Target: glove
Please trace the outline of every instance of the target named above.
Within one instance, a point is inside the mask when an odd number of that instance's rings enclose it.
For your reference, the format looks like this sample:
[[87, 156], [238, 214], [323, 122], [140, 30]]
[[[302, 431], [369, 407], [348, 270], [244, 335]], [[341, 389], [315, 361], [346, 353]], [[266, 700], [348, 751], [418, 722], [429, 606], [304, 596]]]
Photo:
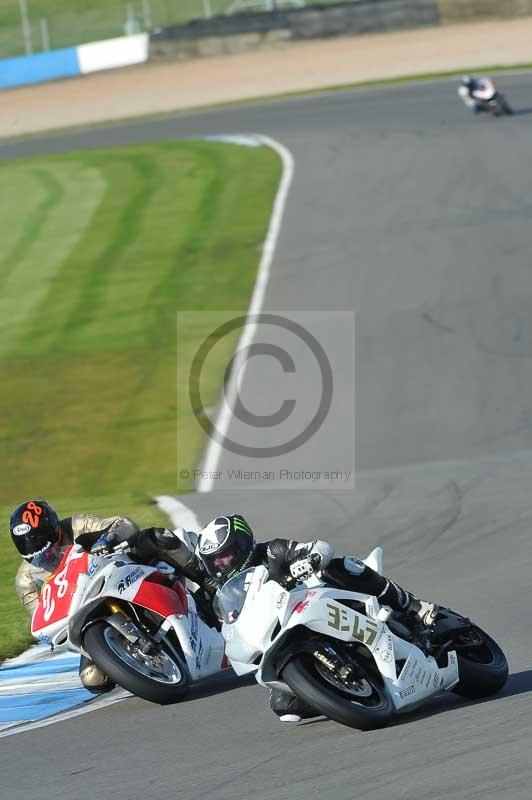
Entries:
[[303, 558], [293, 562], [290, 566], [290, 572], [293, 578], [300, 580], [306, 579], [312, 576], [315, 571], [319, 570], [321, 562], [321, 557], [316, 553], [312, 553], [309, 557]]
[[91, 548], [90, 553], [96, 556], [104, 556], [109, 554], [113, 549], [117, 542], [117, 538], [115, 534], [107, 532], [101, 535], [99, 538]]
[[140, 544], [147, 539], [156, 547], [162, 550], [178, 550], [182, 545], [181, 541], [177, 535], [171, 530], [164, 528], [151, 527], [143, 529], [135, 536], [139, 537], [135, 540]]

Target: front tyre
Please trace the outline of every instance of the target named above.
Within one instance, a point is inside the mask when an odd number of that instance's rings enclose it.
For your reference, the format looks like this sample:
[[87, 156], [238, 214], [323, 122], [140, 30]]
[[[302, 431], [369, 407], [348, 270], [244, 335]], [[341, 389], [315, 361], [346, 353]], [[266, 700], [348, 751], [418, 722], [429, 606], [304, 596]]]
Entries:
[[310, 706], [325, 716], [347, 726], [362, 730], [370, 730], [385, 726], [392, 717], [393, 707], [390, 699], [384, 689], [371, 674], [360, 668], [360, 677], [348, 685], [328, 672], [313, 654], [300, 654], [286, 664], [282, 672], [282, 678], [297, 696]]
[[144, 654], [137, 645], [131, 643], [117, 630], [104, 621], [97, 621], [86, 630], [83, 640], [83, 647], [89, 653], [95, 664], [115, 682], [136, 696], [151, 702], [162, 704], [174, 703], [182, 699], [189, 688], [189, 678], [183, 662], [173, 653], [164, 649], [152, 654]]
[[497, 643], [477, 626], [472, 625], [469, 629], [460, 634], [456, 641], [456, 648], [460, 681], [451, 691], [462, 696], [473, 699], [485, 697], [498, 692], [505, 684], [508, 677], [508, 665], [507, 660], [502, 650]]

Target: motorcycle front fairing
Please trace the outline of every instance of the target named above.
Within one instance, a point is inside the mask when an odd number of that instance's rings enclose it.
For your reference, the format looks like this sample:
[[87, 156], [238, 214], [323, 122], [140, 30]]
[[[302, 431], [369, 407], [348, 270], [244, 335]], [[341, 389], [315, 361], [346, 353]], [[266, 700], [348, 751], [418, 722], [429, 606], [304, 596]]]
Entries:
[[187, 594], [188, 610], [188, 615], [169, 615], [161, 626], [161, 630], [168, 631], [172, 628], [177, 634], [187, 665], [191, 679], [198, 680], [217, 673], [226, 668], [225, 649], [225, 643], [221, 634], [215, 629], [208, 626], [199, 616], [193, 596]]
[[[254, 570], [241, 611], [233, 622], [224, 624], [222, 632], [227, 641], [226, 652], [237, 674], [256, 672], [256, 681], [265, 686], [289, 689], [279, 678], [279, 665], [282, 661], [283, 650], [289, 651], [295, 633], [302, 650], [312, 638], [309, 634], [299, 639], [297, 629], [315, 632], [320, 637], [334, 638], [348, 643], [363, 645], [371, 652], [397, 712], [417, 704], [437, 692], [450, 689], [459, 679], [455, 652], [449, 654], [447, 667], [439, 668], [434, 659], [424, 654], [420, 648], [392, 633], [386, 624], [377, 618], [379, 604], [373, 597], [323, 585], [318, 579], [311, 579], [307, 585], [289, 592], [273, 580], [265, 582], [266, 571], [261, 567]], [[366, 607], [366, 614], [360, 613], [343, 603], [355, 600]]]
[[224, 642], [219, 633], [208, 626], [199, 617], [193, 597], [177, 582], [174, 589], [162, 584], [160, 570], [155, 567], [140, 565], [121, 555], [119, 559], [106, 563], [95, 572], [83, 606], [70, 622], [70, 638], [82, 650], [82, 634], [87, 624], [102, 616], [95, 612], [100, 605], [108, 616], [108, 608], [102, 604], [107, 600], [117, 600], [139, 606], [157, 614], [162, 618], [161, 632], [164, 636], [173, 628], [179, 640], [191, 679], [196, 680], [221, 670], [224, 654]]
[[[361, 594], [323, 586], [291, 592], [285, 608], [280, 613], [281, 629], [279, 639], [289, 640], [289, 631], [300, 626], [329, 638], [337, 639], [348, 643], [364, 645], [372, 654], [397, 712], [421, 702], [437, 692], [449, 689], [459, 681], [456, 652], [449, 653], [447, 667], [439, 668], [433, 656], [426, 656], [419, 647], [393, 634], [386, 624], [378, 619], [375, 598]], [[272, 657], [278, 643], [274, 641], [264, 656], [257, 674], [257, 681], [266, 685], [279, 685], [275, 661]], [[360, 613], [345, 605], [342, 600], [356, 600], [366, 605], [366, 614]]]

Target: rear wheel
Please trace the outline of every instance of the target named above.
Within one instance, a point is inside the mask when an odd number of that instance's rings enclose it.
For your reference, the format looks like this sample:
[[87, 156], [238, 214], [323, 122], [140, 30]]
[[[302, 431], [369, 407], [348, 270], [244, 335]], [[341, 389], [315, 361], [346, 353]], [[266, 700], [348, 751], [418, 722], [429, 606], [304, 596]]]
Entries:
[[138, 697], [159, 704], [166, 704], [180, 701], [188, 690], [189, 680], [185, 665], [181, 658], [162, 645], [151, 653], [143, 653], [138, 645], [130, 642], [116, 629], [104, 621], [97, 621], [86, 630], [83, 641], [83, 646], [98, 667], [102, 670], [115, 682]]
[[500, 115], [509, 115], [514, 114], [506, 99], [502, 94], [498, 93], [496, 95], [496, 101], [497, 109]]
[[497, 643], [477, 626], [471, 626], [456, 638], [458, 665], [460, 679], [458, 684], [453, 688], [453, 692], [468, 698], [480, 698], [496, 693], [504, 686], [508, 677], [508, 665], [507, 660], [502, 650]]
[[363, 730], [368, 730], [382, 727], [387, 724], [393, 713], [393, 707], [390, 699], [378, 679], [357, 661], [353, 673], [345, 677], [341, 677], [337, 670], [332, 670], [314, 654], [307, 653], [298, 655], [285, 666], [282, 672], [282, 678], [299, 698], [325, 716], [347, 726]]

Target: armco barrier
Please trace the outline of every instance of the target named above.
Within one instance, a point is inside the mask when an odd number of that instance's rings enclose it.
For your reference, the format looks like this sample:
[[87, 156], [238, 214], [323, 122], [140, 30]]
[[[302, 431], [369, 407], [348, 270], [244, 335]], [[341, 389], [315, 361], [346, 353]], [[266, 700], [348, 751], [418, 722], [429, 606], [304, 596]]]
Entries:
[[43, 82], [59, 78], [76, 76], [80, 74], [80, 70], [76, 48], [67, 48], [50, 52], [9, 59], [0, 60], [0, 89], [14, 87], [25, 84]]
[[10, 88], [23, 85], [76, 76], [102, 70], [128, 66], [144, 62], [148, 59], [149, 39], [148, 34], [139, 34], [133, 36], [123, 37], [45, 53], [9, 59], [0, 60], [0, 89]]

